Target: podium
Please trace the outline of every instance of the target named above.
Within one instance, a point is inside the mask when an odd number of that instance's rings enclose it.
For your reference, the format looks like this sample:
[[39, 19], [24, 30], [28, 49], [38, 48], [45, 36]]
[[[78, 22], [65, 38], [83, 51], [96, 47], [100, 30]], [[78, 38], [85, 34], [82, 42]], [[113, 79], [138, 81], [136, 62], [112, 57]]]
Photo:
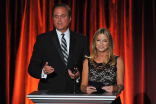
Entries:
[[79, 94], [63, 93], [48, 93], [48, 90], [37, 90], [39, 91], [35, 91], [27, 95], [28, 98], [32, 100], [33, 103], [40, 104], [91, 104], [89, 103], [94, 104], [100, 103], [105, 104], [110, 104], [114, 99], [115, 101], [116, 96], [121, 92], [117, 92], [109, 93], [105, 92], [101, 94]]

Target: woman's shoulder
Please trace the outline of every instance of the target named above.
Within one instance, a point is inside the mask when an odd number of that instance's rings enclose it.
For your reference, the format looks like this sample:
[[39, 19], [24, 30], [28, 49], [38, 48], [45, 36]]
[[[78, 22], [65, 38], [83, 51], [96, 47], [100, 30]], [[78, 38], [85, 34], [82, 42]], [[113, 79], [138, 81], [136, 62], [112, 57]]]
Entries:
[[89, 60], [88, 61], [92, 58], [89, 56], [85, 55], [85, 60]]
[[84, 63], [88, 63], [89, 58], [86, 58], [84, 61]]
[[123, 63], [123, 60], [121, 56], [115, 56], [115, 58], [118, 64], [119, 63]]
[[114, 55], [115, 59], [117, 62], [118, 63], [119, 62], [123, 62], [123, 61], [122, 57], [118, 55]]
[[120, 57], [121, 56], [115, 55], [113, 56], [116, 58]]
[[122, 59], [122, 57], [118, 55], [114, 55], [115, 59], [120, 59], [118, 60]]

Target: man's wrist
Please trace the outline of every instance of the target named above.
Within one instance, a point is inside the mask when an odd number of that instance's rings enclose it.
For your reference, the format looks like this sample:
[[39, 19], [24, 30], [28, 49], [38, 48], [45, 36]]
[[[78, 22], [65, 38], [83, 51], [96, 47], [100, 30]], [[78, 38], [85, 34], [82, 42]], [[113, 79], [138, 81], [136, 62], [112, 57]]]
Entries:
[[41, 78], [45, 78], [46, 79], [47, 78], [47, 74], [45, 74], [43, 69], [42, 68]]

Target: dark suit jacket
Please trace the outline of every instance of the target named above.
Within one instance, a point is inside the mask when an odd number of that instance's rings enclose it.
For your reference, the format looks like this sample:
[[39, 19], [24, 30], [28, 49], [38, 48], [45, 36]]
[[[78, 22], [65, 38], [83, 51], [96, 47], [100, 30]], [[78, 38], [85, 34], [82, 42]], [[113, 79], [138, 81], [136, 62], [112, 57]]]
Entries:
[[[78, 68], [81, 74], [84, 58], [85, 60], [85, 55], [89, 56], [89, 51], [88, 42], [86, 36], [80, 34], [72, 31], [70, 29], [70, 37], [69, 54], [67, 67], [65, 64], [63, 58], [63, 56], [58, 38], [56, 31], [57, 30], [52, 30], [54, 31], [47, 32], [37, 36], [36, 43], [35, 43], [33, 52], [28, 69], [28, 71], [31, 76], [40, 80], [38, 87], [39, 90], [50, 90], [50, 92], [58, 93], [73, 92], [74, 86], [74, 80], [70, 78], [69, 74], [68, 73], [68, 69], [73, 68], [76, 62], [78, 67]], [[41, 76], [42, 70], [46, 62], [48, 62], [48, 65], [53, 67], [54, 68], [54, 72], [48, 75], [46, 79], [42, 79]], [[76, 91], [80, 91], [80, 88], [77, 84], [76, 87]]]

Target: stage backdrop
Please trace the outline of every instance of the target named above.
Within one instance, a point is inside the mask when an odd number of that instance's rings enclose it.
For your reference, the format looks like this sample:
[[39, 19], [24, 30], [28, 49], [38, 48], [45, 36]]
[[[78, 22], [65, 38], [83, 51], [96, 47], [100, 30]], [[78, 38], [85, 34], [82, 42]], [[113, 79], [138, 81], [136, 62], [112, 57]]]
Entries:
[[120, 94], [123, 104], [156, 104], [156, 97], [155, 99], [156, 89], [155, 91], [156, 83], [155, 79], [156, 73], [156, 64], [155, 62], [156, 56], [156, 1], [154, 0], [1, 0], [0, 5], [1, 11], [0, 9], [1, 20], [0, 18], [1, 28], [1, 68], [0, 72], [1, 82], [0, 88], [1, 90], [0, 94], [1, 104], [32, 104], [31, 100], [26, 97], [26, 95], [37, 89], [38, 82], [39, 80], [31, 77], [28, 73], [28, 66], [32, 53], [34, 44], [36, 40], [36, 36], [40, 34], [54, 29], [52, 15], [52, 7], [57, 3], [63, 3], [67, 4], [71, 7], [72, 11], [72, 18], [70, 26], [69, 26], [71, 30], [81, 33], [88, 37], [89, 43], [90, 44], [94, 34], [96, 30], [102, 27], [108, 28], [112, 34], [115, 44], [114, 54], [119, 55], [123, 58], [125, 65], [125, 70], [124, 91]]

